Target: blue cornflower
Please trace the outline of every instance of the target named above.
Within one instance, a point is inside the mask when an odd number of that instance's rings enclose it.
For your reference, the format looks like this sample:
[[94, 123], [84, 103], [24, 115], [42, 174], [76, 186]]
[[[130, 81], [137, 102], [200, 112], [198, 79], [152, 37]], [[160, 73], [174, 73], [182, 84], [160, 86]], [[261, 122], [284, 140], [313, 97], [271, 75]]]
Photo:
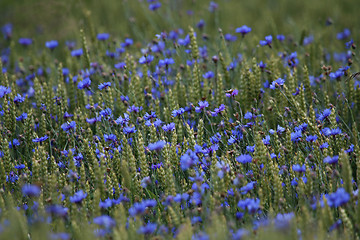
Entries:
[[70, 122], [71, 123], [67, 122], [61, 125], [61, 128], [64, 129], [62, 130], [67, 132], [72, 129], [76, 129], [76, 122], [74, 121]]
[[341, 134], [342, 132], [340, 128], [338, 127], [330, 130], [330, 135], [334, 136], [337, 135]]
[[14, 166], [14, 168], [20, 170], [20, 169], [24, 169], [26, 166], [24, 164], [21, 164]]
[[318, 135], [310, 135], [306, 137], [306, 141], [308, 142], [312, 142], [316, 141], [318, 137], [316, 136]]
[[226, 92], [226, 97], [236, 97], [234, 96], [238, 95], [238, 90], [236, 89], [231, 89], [227, 91]]
[[237, 161], [244, 164], [247, 163], [251, 162], [252, 160], [252, 156], [248, 154], [243, 154], [237, 157], [236, 158]]
[[266, 68], [267, 64], [262, 61], [260, 61], [260, 63], [258, 65], [261, 70], [262, 68], [262, 70]]
[[[235, 240], [242, 240], [245, 236], [249, 235], [250, 232], [248, 230], [244, 229], [239, 229], [234, 233], [232, 233], [232, 239]], [[237, 215], [240, 214], [239, 212]]]
[[9, 143], [9, 148], [15, 147], [20, 145], [20, 143], [18, 139], [14, 138], [12, 142], [10, 140]]
[[181, 108], [177, 109], [176, 111], [176, 109], [172, 111], [172, 116], [175, 117], [181, 116], [185, 111], [185, 109], [184, 108]]
[[220, 108], [215, 108], [214, 111], [211, 111], [211, 115], [215, 117], [219, 114], [225, 110], [225, 106], [226, 105], [222, 104], [218, 107]]
[[32, 142], [36, 143], [37, 142], [42, 142], [48, 139], [48, 137], [49, 136], [45, 135], [43, 137], [32, 139]]
[[303, 172], [306, 172], [306, 165], [305, 164], [301, 166], [302, 165], [296, 164], [294, 164], [293, 167], [292, 166], [294, 172], [301, 172], [299, 173]]
[[336, 156], [338, 155], [332, 157], [328, 156], [325, 158], [324, 158], [323, 162], [325, 163], [332, 164], [336, 164], [338, 162], [339, 156]]
[[56, 40], [50, 40], [52, 41], [47, 41], [45, 44], [45, 46], [51, 50], [55, 49], [58, 45], [58, 41]]
[[24, 196], [33, 197], [38, 197], [40, 194], [41, 190], [39, 186], [35, 185], [34, 185], [27, 184], [22, 187], [22, 192]]
[[285, 82], [285, 80], [281, 78], [278, 78], [278, 79], [274, 81], [270, 84], [269, 88], [273, 90], [277, 87], [283, 86]]
[[173, 64], [176, 62], [171, 58], [167, 58], [159, 60], [158, 66], [160, 67], [163, 66], [168, 67], [168, 66]]
[[28, 114], [24, 112], [24, 114], [23, 112], [20, 116], [16, 117], [16, 121], [22, 121], [26, 119], [27, 119]]
[[291, 135], [291, 141], [295, 142], [299, 142], [300, 141], [302, 136], [302, 132], [300, 131], [295, 131], [297, 132], [292, 132]]
[[0, 98], [2, 98], [6, 95], [10, 93], [11, 93], [11, 89], [10, 87], [0, 86]]
[[154, 143], [150, 143], [148, 146], [149, 150], [152, 151], [158, 151], [162, 149], [166, 144], [166, 141], [161, 140], [159, 141]]
[[138, 229], [137, 233], [147, 235], [154, 233], [157, 227], [157, 224], [153, 223], [149, 223], [144, 226], [142, 226]]
[[81, 47], [80, 49], [72, 50], [71, 52], [71, 56], [74, 57], [81, 57], [79, 56], [83, 55], [83, 50]]
[[285, 59], [287, 64], [288, 64], [288, 66], [292, 68], [297, 66], [299, 62], [297, 58], [297, 52], [294, 52], [292, 53]]
[[246, 112], [244, 116], [244, 119], [248, 119], [247, 120], [251, 119], [255, 119], [257, 116], [256, 115], [251, 113], [252, 112]]
[[161, 7], [161, 3], [159, 2], [154, 2], [156, 3], [149, 4], [149, 10], [154, 11], [160, 8]]
[[190, 149], [188, 149], [186, 153], [182, 156], [181, 155], [180, 161], [180, 165], [181, 169], [185, 171], [186, 170], [190, 168], [198, 163], [198, 159], [199, 159], [197, 155]]
[[355, 49], [356, 47], [352, 38], [350, 41], [345, 43], [345, 45], [347, 49], [351, 48]]
[[265, 46], [268, 45], [271, 49], [272, 45], [271, 47], [272, 40], [272, 36], [270, 35], [269, 35], [265, 37], [265, 40], [260, 40], [260, 42], [259, 42], [261, 46]]
[[113, 115], [112, 114], [112, 110], [110, 108], [106, 108], [106, 109], [100, 111], [99, 114], [102, 116], [100, 117], [104, 117], [104, 118], [108, 116], [112, 117]]
[[217, 8], [218, 10], [218, 4], [212, 1], [211, 1], [209, 5], [209, 11], [212, 12], [214, 12]]
[[80, 190], [73, 195], [75, 196], [70, 196], [70, 202], [78, 204], [80, 204], [84, 198], [85, 199], [87, 197], [87, 193], [86, 193], [82, 190]]
[[241, 190], [241, 194], [245, 195], [246, 194], [250, 191], [253, 190], [257, 182], [256, 181], [252, 181], [246, 185], [242, 187], [241, 186], [240, 192]]
[[215, 76], [213, 72], [211, 71], [209, 71], [202, 75], [204, 77], [202, 78], [209, 79], [210, 79], [214, 77]]
[[270, 143], [270, 136], [268, 135], [266, 135], [265, 138], [262, 139], [262, 140], [264, 144], [265, 145], [269, 145]]
[[332, 72], [330, 73], [329, 76], [331, 79], [335, 79], [339, 80], [344, 74], [344, 72], [342, 71], [337, 70], [339, 71], [334, 72], [336, 73]]
[[117, 136], [114, 134], [108, 134], [110, 135], [104, 134], [104, 138], [105, 142], [114, 141], [118, 140], [117, 139]]
[[14, 98], [13, 102], [16, 104], [17, 104], [21, 103], [25, 101], [25, 97], [24, 97], [19, 94], [17, 94]]
[[111, 82], [104, 82], [106, 83], [102, 83], [98, 85], [98, 89], [101, 90], [106, 89], [111, 86]]
[[279, 134], [283, 134], [281, 133], [285, 132], [285, 128], [284, 128], [279, 125], [277, 127], [277, 133]]
[[346, 192], [344, 188], [338, 188], [336, 192], [329, 194], [326, 195], [328, 205], [331, 207], [332, 207], [336, 208], [345, 204], [350, 200], [350, 194]]
[[123, 129], [123, 133], [126, 134], [135, 133], [136, 131], [135, 127], [124, 127]]
[[274, 220], [275, 227], [280, 230], [285, 230], [289, 228], [291, 220], [295, 217], [293, 216], [295, 216], [293, 212], [289, 212], [291, 213], [280, 214], [282, 213], [277, 214], [277, 215]]
[[285, 40], [285, 36], [280, 34], [281, 35], [277, 35], [277, 39], [281, 42]]
[[224, 35], [224, 39], [229, 42], [233, 42], [237, 40], [237, 36], [233, 35], [229, 33]]
[[260, 199], [254, 199], [248, 198], [244, 200], [240, 200], [238, 203], [238, 207], [239, 207], [244, 210], [247, 209], [250, 214], [253, 214], [257, 212], [260, 208]]
[[113, 220], [110, 216], [104, 215], [103, 216], [95, 217], [93, 220], [94, 223], [103, 227], [106, 229], [109, 229], [115, 227], [116, 223], [114, 219]]
[[60, 205], [51, 205], [46, 208], [46, 212], [54, 216], [59, 217], [63, 217], [67, 216], [68, 212], [69, 209], [64, 207]]
[[120, 46], [124, 48], [127, 47], [131, 46], [132, 44], [133, 46], [133, 41], [134, 43], [133, 39], [129, 38], [126, 38], [124, 41], [124, 43], [121, 43]]
[[9, 23], [5, 24], [1, 29], [5, 40], [6, 39], [10, 39], [12, 35], [12, 30], [13, 28], [11, 23]]
[[78, 87], [79, 89], [90, 88], [91, 82], [90, 78], [88, 77], [85, 78], [81, 81], [78, 83]]
[[110, 34], [108, 33], [99, 33], [97, 36], [97, 38], [98, 40], [103, 41], [107, 40], [110, 36]]
[[318, 120], [322, 121], [328, 117], [329, 117], [331, 113], [331, 109], [325, 109], [321, 115], [320, 113], [320, 117], [319, 115]]
[[251, 146], [246, 146], [246, 151], [251, 152], [251, 153], [255, 151], [255, 145]]
[[21, 38], [18, 40], [19, 44], [20, 44], [24, 46], [28, 46], [32, 44], [32, 39], [28, 38]]
[[314, 36], [312, 35], [309, 36], [304, 38], [303, 41], [303, 45], [305, 46], [311, 44], [314, 40]]
[[117, 69], [125, 69], [123, 68], [127, 65], [126, 64], [125, 62], [120, 62], [115, 64], [114, 63], [114, 67]]
[[202, 18], [197, 24], [196, 26], [200, 29], [203, 29], [205, 25], [205, 22]]
[[204, 109], [209, 106], [209, 104], [206, 100], [204, 101], [199, 101], [198, 105], [199, 103], [199, 106], [197, 107], [195, 107], [195, 112], [199, 113]]
[[245, 25], [241, 26], [243, 27], [237, 28], [235, 32], [237, 33], [241, 33], [243, 37], [248, 33], [251, 32], [252, 29], [249, 27]]
[[172, 122], [172, 123], [162, 126], [162, 128], [165, 132], [169, 132], [175, 130], [175, 123]]
[[350, 30], [346, 28], [347, 29], [342, 30], [344, 31], [342, 32], [337, 33], [337, 39], [342, 40], [343, 40], [349, 37], [351, 34]]
[[326, 148], [330, 147], [329, 146], [328, 142], [326, 142], [319, 146], [320, 149]]
[[150, 55], [146, 56], [142, 56], [139, 60], [139, 63], [142, 64], [148, 64], [152, 62], [154, 58], [154, 56]]

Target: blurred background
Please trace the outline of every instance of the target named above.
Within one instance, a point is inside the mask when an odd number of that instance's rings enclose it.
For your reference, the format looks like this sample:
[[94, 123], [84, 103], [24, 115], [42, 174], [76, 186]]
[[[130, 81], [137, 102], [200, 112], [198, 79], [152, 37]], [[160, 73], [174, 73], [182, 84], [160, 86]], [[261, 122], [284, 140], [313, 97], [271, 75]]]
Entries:
[[[149, 4], [147, 0], [53, 0], [0, 0], [0, 27], [9, 22], [13, 24], [13, 37], [16, 39], [20, 37], [35, 37], [43, 41], [52, 39], [63, 40], [78, 37], [79, 29], [83, 27], [88, 30], [96, 33], [107, 32], [120, 38], [127, 36], [132, 37], [140, 41], [144, 38], [153, 38], [156, 33], [172, 30], [180, 27], [186, 29], [188, 25], [195, 25], [202, 18], [205, 22], [205, 32], [210, 35], [220, 27], [226, 32], [234, 33], [234, 29], [245, 24], [253, 28], [253, 34], [257, 34], [262, 37], [266, 34], [300, 34], [303, 30], [308, 34], [315, 34], [327, 24], [331, 23], [335, 31], [342, 31], [344, 27], [351, 29], [354, 36], [359, 36], [360, 4], [358, 0], [328, 0], [324, 1], [312, 0], [253, 0], [249, 1], [235, 0], [214, 0], [218, 5], [218, 11], [210, 12], [209, 7], [211, 1], [205, 0], [160, 0], [162, 6], [155, 11], [149, 10]], [[302, 29], [294, 31], [294, 27]]]

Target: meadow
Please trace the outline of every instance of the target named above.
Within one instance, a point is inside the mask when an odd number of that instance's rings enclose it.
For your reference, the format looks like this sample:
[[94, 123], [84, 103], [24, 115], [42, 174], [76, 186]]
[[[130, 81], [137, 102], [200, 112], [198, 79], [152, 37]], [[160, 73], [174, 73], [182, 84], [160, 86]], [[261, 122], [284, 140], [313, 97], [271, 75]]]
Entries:
[[356, 1], [293, 1], [181, 0], [63, 1], [43, 0], [13, 1], [0, 1], [0, 161], [0, 239], [179, 239], [183, 240], [232, 239], [360, 239], [360, 205], [358, 201], [358, 186], [360, 180], [360, 62], [358, 49], [360, 16], [357, 12]]

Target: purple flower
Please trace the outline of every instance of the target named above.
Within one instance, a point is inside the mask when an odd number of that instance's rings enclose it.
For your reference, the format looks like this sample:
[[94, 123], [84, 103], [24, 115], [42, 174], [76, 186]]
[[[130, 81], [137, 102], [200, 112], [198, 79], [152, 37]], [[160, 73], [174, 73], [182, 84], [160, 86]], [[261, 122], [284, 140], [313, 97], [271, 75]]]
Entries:
[[303, 41], [303, 45], [305, 46], [311, 44], [314, 40], [314, 36], [312, 35], [309, 36], [304, 38]]
[[247, 163], [251, 162], [252, 160], [252, 156], [248, 154], [243, 154], [237, 157], [236, 158], [237, 161], [244, 164]]
[[195, 112], [199, 113], [204, 109], [209, 106], [209, 103], [206, 101], [199, 101], [198, 105], [200, 106], [196, 107], [195, 108]]
[[20, 116], [16, 117], [16, 121], [22, 121], [26, 119], [27, 119], [28, 114], [24, 112], [24, 114], [23, 112]]
[[83, 50], [81, 47], [80, 49], [72, 50], [71, 52], [71, 56], [75, 57], [79, 57], [83, 54]]
[[152, 62], [154, 58], [154, 56], [150, 55], [146, 56], [142, 56], [139, 60], [139, 63], [142, 64], [148, 64]]
[[106, 89], [111, 86], [111, 82], [104, 82], [106, 83], [102, 83], [98, 85], [98, 89], [101, 90]]
[[169, 132], [175, 130], [175, 123], [172, 122], [172, 123], [162, 126], [162, 128], [165, 132]]
[[211, 110], [211, 115], [215, 117], [223, 111], [225, 110], [225, 106], [226, 105], [222, 104], [218, 107], [220, 108], [215, 108], [213, 112]]
[[260, 40], [260, 42], [259, 42], [261, 46], [265, 46], [268, 45], [271, 49], [272, 37], [273, 36], [269, 35], [265, 37], [265, 40]]
[[27, 184], [22, 187], [22, 192], [24, 196], [33, 197], [38, 197], [40, 194], [41, 190], [39, 186], [35, 185], [34, 185]]
[[350, 30], [346, 28], [347, 29], [342, 30], [344, 31], [342, 32], [337, 33], [337, 39], [342, 40], [343, 40], [349, 37], [351, 34]]
[[281, 42], [285, 40], [285, 36], [280, 34], [281, 35], [277, 35], [277, 39]]
[[0, 86], [0, 98], [2, 98], [6, 95], [10, 93], [11, 93], [11, 89], [10, 87]]
[[245, 195], [246, 194], [250, 191], [253, 190], [257, 182], [256, 181], [252, 181], [240, 189], [241, 193], [241, 194]]
[[149, 223], [144, 226], [142, 226], [138, 229], [137, 233], [147, 235], [154, 233], [157, 227], [157, 224], [153, 223]]
[[296, 164], [294, 164], [293, 167], [292, 166], [294, 172], [301, 172], [299, 173], [303, 172], [306, 172], [306, 165], [305, 164], [301, 166], [302, 165]]
[[97, 36], [97, 38], [98, 40], [103, 41], [107, 40], [110, 36], [110, 34], [108, 33], [99, 33]]
[[309, 135], [311, 136], [307, 136], [306, 139], [307, 142], [312, 142], [316, 141], [318, 137], [316, 136], [318, 135]]
[[210, 12], [214, 12], [217, 8], [218, 10], [218, 4], [212, 1], [211, 3], [210, 1], [209, 10]]
[[273, 90], [277, 87], [283, 86], [285, 82], [285, 80], [281, 78], [278, 78], [278, 79], [272, 82], [269, 88]]
[[199, 159], [197, 155], [190, 149], [188, 149], [186, 153], [182, 156], [181, 155], [180, 162], [180, 166], [183, 171], [187, 170], [188, 169], [197, 164]]
[[43, 137], [32, 139], [32, 142], [36, 143], [37, 142], [42, 142], [48, 139], [48, 137], [49, 136], [45, 135]]
[[93, 221], [94, 223], [103, 227], [106, 229], [109, 229], [115, 227], [116, 223], [114, 219], [113, 220], [110, 216], [104, 215], [102, 216], [100, 216], [93, 219]]
[[237, 36], [233, 35], [228, 33], [229, 34], [225, 34], [224, 37], [224, 39], [229, 42], [233, 42], [237, 40]]
[[185, 111], [185, 109], [184, 108], [180, 108], [177, 110], [173, 110], [172, 113], [173, 118], [174, 117], [181, 116]]
[[203, 76], [205, 79], [210, 79], [214, 77], [214, 73], [212, 71], [208, 71], [210, 72], [206, 72], [204, 75], [203, 73]]
[[149, 150], [152, 151], [158, 151], [160, 150], [165, 146], [166, 142], [166, 141], [161, 140], [159, 141], [154, 143], [150, 143], [148, 146]]
[[331, 109], [325, 109], [321, 115], [320, 113], [320, 117], [319, 115], [318, 120], [322, 121], [328, 117], [329, 117], [331, 113]]
[[28, 46], [32, 44], [32, 39], [28, 38], [21, 38], [18, 40], [19, 44], [20, 44], [24, 46]]
[[72, 129], [76, 129], [76, 122], [74, 121], [70, 122], [70, 123], [68, 122], [63, 124], [62, 123], [61, 128], [64, 129], [62, 130], [67, 132]]
[[58, 45], [58, 41], [56, 40], [50, 40], [52, 41], [47, 41], [45, 44], [45, 46], [51, 50], [55, 49]]
[[238, 207], [244, 210], [246, 210], [247, 209], [250, 214], [253, 214], [257, 212], [260, 208], [260, 199], [254, 199], [248, 198], [244, 200], [240, 200], [238, 203]]
[[328, 156], [322, 161], [325, 163], [332, 164], [336, 164], [338, 162], [339, 156], [334, 156], [332, 157]]
[[302, 132], [300, 131], [295, 131], [297, 132], [292, 132], [291, 135], [291, 141], [295, 142], [299, 142], [300, 141], [302, 136]]
[[149, 5], [149, 10], [154, 11], [161, 7], [161, 3], [160, 2], [156, 2]]
[[338, 188], [336, 192], [329, 194], [326, 195], [328, 205], [331, 207], [337, 208], [338, 207], [346, 204], [350, 199], [350, 194], [346, 192], [344, 188]]
[[236, 29], [236, 33], [241, 33], [243, 37], [248, 33], [251, 32], [252, 29], [249, 27], [245, 25], [244, 25], [241, 27]]
[[79, 89], [90, 88], [91, 82], [90, 78], [88, 77], [87, 77], [78, 83], [78, 87]]
[[70, 196], [70, 202], [73, 203], [80, 204], [84, 198], [85, 199], [87, 197], [87, 193], [84, 193], [83, 190], [80, 190], [73, 195], [75, 196]]
[[274, 220], [275, 227], [280, 230], [284, 230], [288, 229], [291, 221], [294, 217], [295, 216], [293, 212], [289, 213], [281, 214], [282, 213], [277, 214], [277, 215]]

